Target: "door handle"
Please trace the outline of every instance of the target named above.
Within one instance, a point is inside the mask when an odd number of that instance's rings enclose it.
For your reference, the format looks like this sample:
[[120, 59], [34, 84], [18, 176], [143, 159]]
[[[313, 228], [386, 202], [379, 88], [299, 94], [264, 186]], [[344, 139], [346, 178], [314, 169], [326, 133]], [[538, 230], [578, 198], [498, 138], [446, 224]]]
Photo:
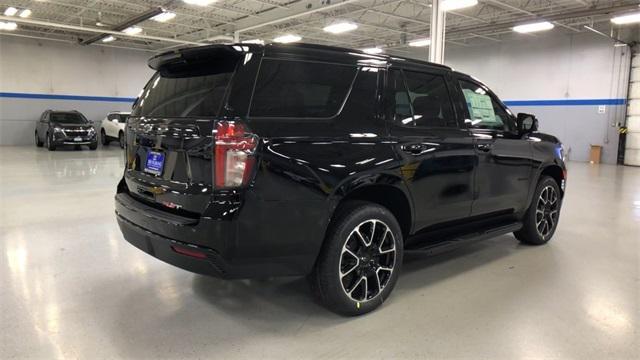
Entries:
[[423, 152], [427, 149], [427, 146], [423, 144], [409, 144], [411, 145], [406, 145], [402, 146], [402, 150], [413, 155], [417, 155], [422, 153]]
[[484, 152], [488, 152], [492, 150], [493, 146], [493, 144], [487, 143], [483, 144], [478, 144], [476, 145], [477, 149]]

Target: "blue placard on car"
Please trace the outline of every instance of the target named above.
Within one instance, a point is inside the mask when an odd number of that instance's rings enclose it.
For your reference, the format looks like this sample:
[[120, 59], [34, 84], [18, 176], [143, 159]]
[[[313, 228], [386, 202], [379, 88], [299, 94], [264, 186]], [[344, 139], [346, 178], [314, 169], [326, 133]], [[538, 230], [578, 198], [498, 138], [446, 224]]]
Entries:
[[163, 169], [164, 161], [164, 153], [153, 151], [148, 151], [144, 171], [156, 175], [161, 175]]

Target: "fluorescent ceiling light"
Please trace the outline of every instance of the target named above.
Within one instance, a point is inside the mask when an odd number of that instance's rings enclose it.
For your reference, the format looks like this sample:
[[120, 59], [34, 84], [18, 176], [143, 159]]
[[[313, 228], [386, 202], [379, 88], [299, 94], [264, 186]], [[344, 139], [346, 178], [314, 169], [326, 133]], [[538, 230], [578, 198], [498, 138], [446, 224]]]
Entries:
[[111, 42], [117, 39], [113, 36], [110, 35], [108, 36], [103, 39], [102, 38], [102, 42], [106, 43]]
[[441, 4], [443, 11], [449, 11], [461, 9], [474, 6], [478, 4], [478, 0], [443, 0]]
[[379, 54], [383, 52], [384, 51], [380, 48], [378, 47], [374, 47], [372, 48], [368, 48], [362, 49], [363, 52], [369, 54]]
[[640, 12], [636, 13], [618, 16], [611, 19], [611, 22], [618, 25], [630, 24], [635, 23], [639, 23], [640, 21]]
[[354, 23], [346, 22], [338, 22], [340, 23], [335, 23], [327, 26], [323, 28], [324, 31], [329, 33], [338, 34], [354, 30], [358, 28], [358, 25]]
[[19, 10], [14, 7], [9, 7], [4, 11], [4, 15], [7, 16], [15, 16], [18, 11]]
[[150, 19], [159, 22], [165, 22], [170, 20], [176, 17], [176, 13], [169, 11], [164, 11], [164, 12], [153, 17]]
[[21, 11], [20, 10], [19, 17], [24, 18], [28, 18], [32, 13], [33, 12], [29, 9], [25, 9]]
[[255, 44], [264, 45], [264, 40], [258, 39], [252, 39], [248, 40], [245, 40], [240, 43], [251, 44]]
[[17, 24], [14, 22], [6, 22], [0, 21], [0, 30], [3, 30], [12, 31], [17, 29]]
[[218, 0], [184, 0], [182, 1], [188, 4], [202, 6], [206, 6], [211, 4], [217, 1]]
[[408, 45], [414, 47], [421, 47], [430, 46], [432, 40], [424, 38], [426, 39], [417, 39], [409, 42]]
[[288, 35], [284, 35], [274, 38], [274, 41], [280, 43], [291, 43], [299, 41], [302, 39], [300, 36], [292, 34], [286, 34]]
[[131, 26], [121, 31], [124, 33], [130, 35], [134, 35], [139, 33], [142, 32], [142, 28], [141, 28], [137, 26]]
[[545, 21], [545, 22], [532, 23], [528, 24], [520, 25], [513, 27], [513, 31], [520, 33], [528, 33], [541, 31], [550, 30], [554, 28], [553, 24]]

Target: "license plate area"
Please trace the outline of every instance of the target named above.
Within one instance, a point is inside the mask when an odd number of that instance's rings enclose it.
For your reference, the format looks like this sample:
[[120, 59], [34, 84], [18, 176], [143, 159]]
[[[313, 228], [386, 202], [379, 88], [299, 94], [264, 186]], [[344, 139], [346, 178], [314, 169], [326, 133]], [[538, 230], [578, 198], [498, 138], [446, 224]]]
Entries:
[[161, 152], [155, 151], [148, 151], [147, 153], [144, 170], [147, 173], [153, 174], [158, 176], [162, 174], [164, 163], [165, 158], [165, 154]]
[[81, 142], [83, 140], [82, 137], [75, 137], [74, 140], [76, 142]]

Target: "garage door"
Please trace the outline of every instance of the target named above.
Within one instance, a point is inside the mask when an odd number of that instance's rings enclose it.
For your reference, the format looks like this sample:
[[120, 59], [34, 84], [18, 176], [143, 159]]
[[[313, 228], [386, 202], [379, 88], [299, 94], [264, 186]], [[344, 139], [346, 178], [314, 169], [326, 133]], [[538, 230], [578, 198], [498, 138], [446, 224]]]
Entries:
[[626, 140], [625, 159], [625, 165], [631, 165], [640, 166], [640, 49], [636, 47], [633, 57], [631, 73], [627, 115], [627, 123], [628, 131]]

